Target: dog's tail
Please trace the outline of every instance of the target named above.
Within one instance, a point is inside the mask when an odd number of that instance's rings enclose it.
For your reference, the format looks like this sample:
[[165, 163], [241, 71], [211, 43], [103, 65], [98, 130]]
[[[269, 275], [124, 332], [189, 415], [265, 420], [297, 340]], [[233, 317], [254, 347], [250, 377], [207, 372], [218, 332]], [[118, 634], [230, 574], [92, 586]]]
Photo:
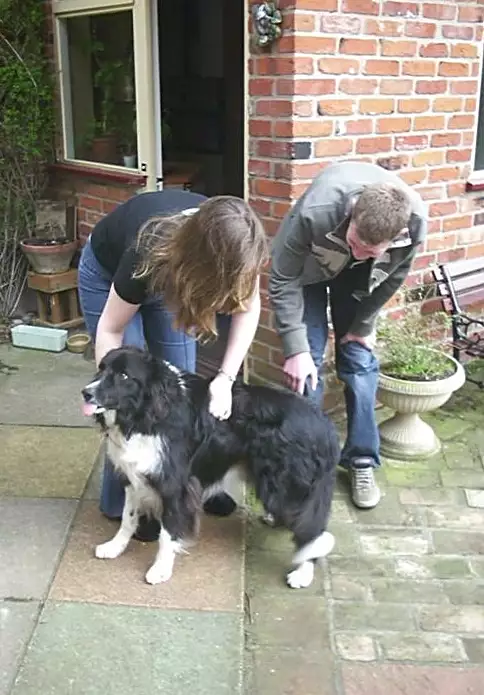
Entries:
[[316, 481], [298, 514], [292, 521], [290, 528], [294, 535], [294, 539], [297, 549], [292, 562], [297, 565], [309, 560], [313, 560], [324, 557], [330, 553], [334, 546], [335, 542], [333, 535], [326, 530], [330, 512], [335, 476], [333, 471], [329, 471]]

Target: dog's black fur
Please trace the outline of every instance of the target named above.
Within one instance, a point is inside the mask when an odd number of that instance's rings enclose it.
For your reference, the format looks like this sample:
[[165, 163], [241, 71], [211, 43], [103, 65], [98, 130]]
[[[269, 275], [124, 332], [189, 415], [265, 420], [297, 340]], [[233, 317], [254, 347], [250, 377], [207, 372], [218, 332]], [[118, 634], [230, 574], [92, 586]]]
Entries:
[[224, 422], [216, 419], [208, 413], [208, 380], [195, 375], [179, 372], [166, 363], [137, 348], [125, 347], [110, 351], [102, 361], [95, 382], [83, 391], [85, 401], [95, 403], [103, 412], [94, 416], [107, 434], [115, 427], [125, 441], [138, 434], [161, 438], [165, 444], [159, 464], [143, 474], [161, 500], [161, 524], [173, 539], [181, 539], [195, 532], [203, 491], [220, 482], [231, 467], [244, 462], [251, 482], [266, 511], [292, 532], [296, 548], [300, 550], [326, 531], [334, 485], [335, 471], [340, 452], [336, 431], [330, 419], [306, 399], [290, 392], [262, 386], [234, 384], [232, 416]]

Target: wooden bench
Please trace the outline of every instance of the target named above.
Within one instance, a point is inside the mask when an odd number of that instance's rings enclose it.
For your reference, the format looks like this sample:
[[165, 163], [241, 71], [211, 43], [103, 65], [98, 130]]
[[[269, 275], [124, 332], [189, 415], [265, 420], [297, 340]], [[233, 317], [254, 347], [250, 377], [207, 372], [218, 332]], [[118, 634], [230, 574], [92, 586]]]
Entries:
[[[440, 265], [432, 270], [436, 283], [438, 294], [442, 298], [444, 310], [450, 315], [452, 321], [453, 355], [460, 362], [462, 353], [470, 356], [484, 358], [484, 315], [474, 316], [462, 311], [473, 306], [477, 306], [484, 304], [484, 257], [459, 261]], [[479, 381], [468, 376], [468, 380], [484, 389], [484, 380]]]

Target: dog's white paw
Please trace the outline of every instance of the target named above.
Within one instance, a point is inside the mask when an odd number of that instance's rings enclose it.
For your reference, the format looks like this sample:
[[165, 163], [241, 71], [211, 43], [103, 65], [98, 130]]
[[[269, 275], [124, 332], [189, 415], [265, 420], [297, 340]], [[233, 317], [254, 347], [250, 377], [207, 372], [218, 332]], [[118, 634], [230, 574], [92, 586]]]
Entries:
[[309, 587], [313, 580], [314, 576], [314, 562], [307, 561], [287, 574], [287, 583], [291, 588], [296, 589], [305, 588]]
[[161, 583], [166, 582], [170, 579], [172, 575], [173, 567], [166, 567], [168, 566], [154, 564], [147, 572], [145, 576], [146, 582], [152, 585], [155, 585]]
[[265, 512], [261, 517], [261, 521], [268, 526], [273, 527], [277, 526], [276, 525], [276, 521], [274, 515], [269, 512]]
[[112, 540], [105, 543], [96, 546], [95, 551], [95, 556], [100, 559], [114, 559], [121, 555], [125, 548], [125, 547], [116, 542]]

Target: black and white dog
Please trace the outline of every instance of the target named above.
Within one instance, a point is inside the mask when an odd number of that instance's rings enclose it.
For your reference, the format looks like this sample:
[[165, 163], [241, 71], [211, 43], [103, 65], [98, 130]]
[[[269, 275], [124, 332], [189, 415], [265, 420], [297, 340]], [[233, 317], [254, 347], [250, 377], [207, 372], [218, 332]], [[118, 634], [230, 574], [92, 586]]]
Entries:
[[120, 528], [112, 540], [96, 547], [95, 553], [98, 558], [116, 558], [125, 550], [137, 527], [139, 514], [149, 512], [161, 521], [158, 554], [146, 577], [147, 583], [156, 584], [171, 578], [176, 552], [183, 550], [183, 543], [196, 535], [202, 500], [217, 487], [219, 491], [231, 474], [243, 472], [245, 479], [252, 484], [267, 513], [292, 532], [296, 547], [287, 581], [292, 588], [308, 587], [313, 579], [315, 561], [327, 555], [333, 549], [334, 537], [326, 531], [340, 449], [336, 431], [330, 420], [306, 399], [293, 393], [262, 386], [234, 384], [232, 416], [226, 421], [216, 420], [208, 411], [208, 379], [185, 373], [137, 348], [125, 347], [109, 352], [101, 362], [96, 379], [83, 389], [84, 414], [95, 417], [107, 437], [107, 453], [126, 485], [126, 500]]

